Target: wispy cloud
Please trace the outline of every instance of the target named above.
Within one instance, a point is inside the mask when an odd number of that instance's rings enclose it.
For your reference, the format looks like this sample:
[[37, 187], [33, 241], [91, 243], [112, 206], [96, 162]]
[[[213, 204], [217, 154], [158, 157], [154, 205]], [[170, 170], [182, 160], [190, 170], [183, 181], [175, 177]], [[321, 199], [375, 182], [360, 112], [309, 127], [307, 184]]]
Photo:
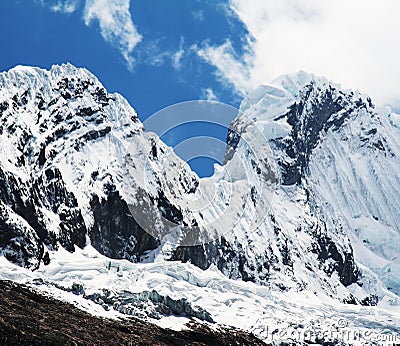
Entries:
[[86, 25], [90, 25], [92, 21], [98, 21], [101, 34], [106, 41], [109, 42], [118, 48], [126, 61], [130, 69], [132, 69], [134, 60], [132, 54], [133, 50], [137, 44], [141, 41], [142, 37], [136, 29], [133, 23], [130, 11], [130, 0], [86, 0], [84, 11], [84, 20]]
[[162, 39], [159, 38], [151, 40], [148, 40], [142, 44], [139, 50], [137, 50], [135, 55], [139, 63], [155, 67], [158, 67], [165, 64], [166, 62], [170, 62], [173, 56], [172, 52], [168, 50], [162, 49]]
[[180, 70], [182, 66], [182, 61], [184, 54], [184, 39], [185, 38], [181, 37], [179, 49], [174, 53], [172, 55], [172, 64], [175, 70]]
[[198, 21], [204, 21], [204, 12], [203, 10], [199, 10], [197, 11], [193, 11], [192, 14], [193, 18]]
[[207, 42], [200, 48], [194, 48], [199, 56], [207, 62], [217, 67], [217, 75], [221, 83], [226, 84], [232, 84], [236, 92], [243, 95], [252, 88], [252, 82], [249, 74], [251, 67], [251, 61], [252, 55], [248, 54], [241, 57], [238, 57], [235, 53], [230, 40], [226, 40], [225, 43], [219, 46], [210, 46]]
[[94, 22], [98, 23], [102, 37], [120, 51], [126, 62], [129, 69], [133, 69], [134, 63], [133, 50], [142, 39], [133, 22], [130, 10], [130, 0], [41, 0], [36, 0], [37, 2], [55, 12], [70, 14], [78, 10], [80, 4], [84, 1], [83, 14], [83, 19], [87, 27]]
[[[173, 43], [172, 47], [165, 48], [165, 37], [163, 38], [156, 38], [151, 40], [149, 39], [142, 43], [139, 50], [137, 50], [135, 55], [139, 63], [155, 67], [159, 67], [166, 64], [170, 65], [178, 72], [184, 67], [185, 63], [184, 59], [185, 59], [188, 53], [186, 52], [185, 41], [184, 37], [180, 38], [179, 46], [177, 46]], [[189, 54], [196, 54], [196, 52], [190, 51], [189, 47]]]
[[398, 66], [400, 26], [398, 24], [398, 14], [400, 10], [400, 2], [396, 0], [358, 0], [350, 1], [342, 0], [332, 1], [310, 0], [299, 1], [289, 0], [252, 0], [251, 4], [246, 0], [230, 0], [231, 13], [243, 23], [249, 32], [245, 52], [238, 57], [229, 40], [218, 46], [206, 43], [198, 47], [197, 53], [203, 59], [216, 67], [218, 77], [235, 88], [240, 94], [245, 94], [263, 83], [269, 82], [281, 74], [294, 72], [303, 69], [342, 83], [345, 87], [356, 88], [368, 93], [379, 103], [393, 103], [399, 98], [400, 82], [400, 70]]
[[202, 89], [201, 98], [208, 101], [218, 101], [218, 98], [214, 92], [215, 91], [211, 88], [204, 88], [206, 89]]
[[58, 12], [68, 14], [75, 12], [80, 3], [80, 0], [36, 0], [36, 2], [40, 3], [42, 6], [50, 8], [50, 10], [54, 12]]

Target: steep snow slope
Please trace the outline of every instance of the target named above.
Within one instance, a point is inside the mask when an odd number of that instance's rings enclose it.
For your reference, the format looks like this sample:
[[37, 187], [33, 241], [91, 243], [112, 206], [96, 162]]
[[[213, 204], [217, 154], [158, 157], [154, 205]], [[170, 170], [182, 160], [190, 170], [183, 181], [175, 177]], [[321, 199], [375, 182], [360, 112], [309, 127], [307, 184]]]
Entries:
[[360, 263], [373, 270], [389, 289], [400, 295], [400, 162], [399, 129], [390, 123], [390, 113], [380, 112], [373, 110], [369, 112], [361, 110], [358, 114], [353, 114], [349, 122], [339, 131], [331, 133], [316, 149], [310, 161], [310, 174], [309, 179], [310, 189], [315, 192], [317, 204], [321, 206], [321, 213], [334, 215], [336, 219], [341, 221], [350, 236], [356, 258]]
[[[307, 204], [323, 230], [327, 236], [342, 244], [351, 244], [356, 261], [360, 264], [359, 279], [367, 290], [382, 297], [382, 293], [376, 290], [377, 275], [389, 290], [399, 294], [400, 273], [399, 269], [400, 237], [399, 227], [400, 217], [400, 163], [399, 130], [394, 119], [398, 116], [387, 109], [376, 109], [369, 98], [356, 92], [343, 90], [327, 80], [302, 72], [295, 75], [281, 77], [271, 85], [262, 86], [243, 102], [241, 109], [245, 116], [255, 121], [265, 135], [270, 141], [282, 173], [282, 184], [307, 194]], [[360, 290], [361, 285], [352, 285], [354, 292]], [[285, 214], [284, 218], [293, 221], [292, 217]], [[341, 236], [350, 240], [340, 241]], [[332, 252], [329, 244], [327, 251]]]

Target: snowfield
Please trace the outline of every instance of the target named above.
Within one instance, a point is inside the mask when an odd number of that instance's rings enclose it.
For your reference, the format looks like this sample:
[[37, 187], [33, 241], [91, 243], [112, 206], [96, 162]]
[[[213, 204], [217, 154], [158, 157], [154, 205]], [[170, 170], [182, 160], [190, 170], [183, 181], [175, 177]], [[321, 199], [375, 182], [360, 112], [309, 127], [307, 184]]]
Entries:
[[[176, 299], [186, 298], [191, 304], [200, 306], [210, 313], [214, 321], [219, 325], [225, 325], [252, 332], [264, 341], [297, 341], [312, 340], [325, 334], [325, 340], [337, 340], [356, 345], [364, 345], [370, 341], [380, 341], [379, 345], [390, 344], [394, 341], [400, 341], [400, 311], [398, 303], [390, 300], [381, 302], [375, 307], [341, 304], [333, 299], [301, 292], [278, 293], [256, 284], [229, 279], [213, 267], [205, 271], [187, 263], [173, 262], [165, 262], [142, 264], [134, 264], [125, 260], [112, 260], [100, 254], [90, 245], [83, 250], [78, 250], [73, 254], [62, 249], [52, 254], [51, 264], [34, 272], [12, 264], [3, 257], [0, 258], [0, 278], [11, 280], [28, 285], [57, 298], [70, 302], [94, 315], [112, 318], [123, 318], [125, 315], [113, 309], [107, 311], [99, 304], [84, 298], [83, 294], [75, 294], [59, 288], [70, 288], [74, 284], [82, 284], [85, 295], [100, 293], [106, 288], [113, 295], [122, 295], [126, 292], [135, 293], [154, 290], [161, 294]], [[184, 328], [189, 319], [171, 315], [159, 319], [145, 318], [163, 327], [178, 329]]]

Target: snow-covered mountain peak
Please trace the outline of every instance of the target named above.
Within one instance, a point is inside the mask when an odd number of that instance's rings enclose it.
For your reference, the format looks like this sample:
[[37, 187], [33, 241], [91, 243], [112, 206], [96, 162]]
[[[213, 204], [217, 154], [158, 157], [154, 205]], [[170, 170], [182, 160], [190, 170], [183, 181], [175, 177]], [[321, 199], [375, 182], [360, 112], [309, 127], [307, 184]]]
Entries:
[[329, 80], [325, 77], [321, 76], [317, 76], [311, 73], [301, 70], [297, 72], [290, 74], [285, 74], [280, 76], [273, 80], [271, 84], [282, 88], [289, 92], [292, 96], [297, 97], [304, 87], [312, 83], [321, 86], [329, 84], [336, 88], [340, 89], [340, 85]]
[[[1, 151], [0, 168], [3, 190], [1, 195], [4, 227], [3, 251], [14, 261], [27, 266], [36, 266], [45, 256], [46, 248], [54, 249], [60, 244], [72, 251], [75, 245], [84, 246], [86, 242], [86, 235], [91, 232], [97, 232], [99, 227], [92, 209], [95, 203], [102, 204], [109, 194], [119, 192], [115, 197], [120, 200], [126, 163], [127, 148], [132, 141], [146, 143], [142, 126], [135, 111], [124, 98], [117, 94], [109, 94], [95, 77], [86, 70], [67, 64], [54, 67], [49, 71], [31, 67], [17, 67], [0, 75], [0, 129]], [[150, 248], [156, 247], [156, 240], [149, 237]], [[131, 249], [123, 256], [132, 256]], [[143, 248], [147, 246], [144, 241], [139, 246]], [[123, 245], [118, 251], [124, 252]], [[126, 213], [129, 212], [125, 202]]]
[[[300, 73], [295, 76], [284, 76], [273, 84], [260, 87], [242, 103], [243, 118], [249, 118], [256, 122], [270, 142], [283, 177], [283, 184], [305, 190], [313, 213], [322, 219], [324, 224], [331, 236], [339, 229], [348, 235], [354, 248], [354, 256], [363, 269], [359, 272], [367, 288], [377, 275], [391, 291], [399, 293], [400, 270], [397, 255], [400, 250], [399, 222], [400, 216], [399, 195], [400, 149], [397, 139], [399, 137], [398, 116], [387, 109], [377, 109], [369, 97], [354, 91], [341, 89], [339, 85], [330, 82], [326, 79]], [[370, 273], [366, 268], [370, 268], [374, 273]]]
[[89, 79], [96, 84], [100, 84], [96, 76], [86, 69], [82, 67], [77, 67], [69, 63], [65, 63], [60, 65], [54, 65], [48, 70], [33, 66], [17, 65], [9, 70], [1, 73], [0, 74], [4, 79], [17, 80], [21, 80], [25, 77], [33, 81], [33, 80], [37, 79], [43, 81], [47, 79], [48, 83], [48, 87], [58, 83], [62, 79], [68, 76], [70, 79], [75, 78], [84, 78]]

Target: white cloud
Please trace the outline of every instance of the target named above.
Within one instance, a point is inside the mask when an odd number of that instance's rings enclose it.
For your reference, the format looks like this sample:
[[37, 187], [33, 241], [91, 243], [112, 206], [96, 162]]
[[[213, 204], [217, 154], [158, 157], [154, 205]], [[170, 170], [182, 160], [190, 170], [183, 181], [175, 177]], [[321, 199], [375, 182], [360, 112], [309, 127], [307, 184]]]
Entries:
[[170, 59], [173, 54], [171, 52], [162, 50], [160, 48], [161, 44], [159, 39], [155, 39], [157, 40], [148, 41], [141, 45], [141, 49], [137, 52], [136, 56], [139, 61], [144, 64], [156, 67], [160, 66]]
[[207, 44], [202, 48], [197, 49], [197, 54], [209, 63], [217, 67], [217, 74], [221, 82], [226, 83], [231, 83], [238, 93], [244, 94], [252, 88], [252, 81], [249, 74], [251, 66], [251, 54], [246, 54], [243, 56], [243, 60], [238, 58], [235, 54], [234, 50], [230, 41], [228, 40], [220, 46], [212, 47]]
[[151, 65], [149, 66], [157, 67], [161, 66], [167, 63], [171, 65], [176, 71], [180, 71], [184, 65], [184, 60], [186, 53], [184, 43], [185, 42], [183, 36], [180, 39], [179, 47], [174, 49], [163, 49], [162, 44], [163, 38], [159, 38], [151, 40], [148, 40], [142, 44], [140, 48], [135, 55], [138, 61], [142, 64]]
[[179, 70], [180, 69], [182, 64], [181, 65], [182, 59], [184, 52], [182, 48], [179, 49], [179, 50], [172, 55], [172, 64], [175, 70]]
[[180, 42], [179, 50], [175, 52], [172, 56], [172, 64], [175, 70], [180, 70], [182, 66], [182, 60], [185, 52], [184, 49], [184, 40], [182, 36]]
[[42, 6], [50, 8], [50, 10], [54, 12], [58, 12], [68, 14], [75, 12], [80, 2], [80, 0], [37, 0]]
[[[129, 69], [133, 69], [134, 59], [132, 53], [137, 44], [142, 40], [142, 36], [138, 32], [132, 20], [130, 9], [130, 0], [85, 0], [83, 11], [83, 20], [88, 27], [92, 22], [97, 21], [100, 28], [100, 32], [105, 41], [110, 43], [117, 48], [118, 48], [125, 60]], [[82, 0], [35, 0], [43, 6], [48, 7], [51, 11], [70, 14], [77, 10]]]
[[204, 21], [204, 12], [203, 10], [199, 10], [197, 11], [193, 11], [192, 14], [193, 18], [198, 21], [200, 22]]
[[202, 89], [201, 98], [208, 101], [218, 101], [218, 97], [215, 94], [212, 88], [204, 88], [206, 89]]
[[234, 86], [239, 93], [244, 94], [263, 83], [269, 82], [281, 74], [295, 72], [302, 69], [318, 75], [323, 75], [340, 83], [346, 88], [355, 88], [368, 93], [379, 103], [395, 103], [400, 97], [400, 73], [399, 62], [400, 46], [397, 41], [400, 36], [400, 27], [397, 22], [400, 11], [400, 0], [338, 0], [334, 1], [320, 0], [304, 0], [300, 1], [290, 0], [230, 0], [230, 8], [244, 24], [252, 35], [248, 37], [247, 50], [242, 56], [237, 57], [229, 40], [221, 46], [212, 46], [206, 44], [198, 49], [198, 55], [216, 67], [220, 78]]
[[86, 0], [84, 11], [84, 20], [86, 25], [90, 25], [92, 21], [97, 20], [99, 25], [101, 34], [106, 41], [109, 42], [118, 48], [125, 59], [130, 69], [133, 68], [133, 64], [134, 60], [132, 54], [133, 50], [137, 44], [141, 41], [142, 37], [136, 29], [133, 23], [130, 11], [130, 0]]

